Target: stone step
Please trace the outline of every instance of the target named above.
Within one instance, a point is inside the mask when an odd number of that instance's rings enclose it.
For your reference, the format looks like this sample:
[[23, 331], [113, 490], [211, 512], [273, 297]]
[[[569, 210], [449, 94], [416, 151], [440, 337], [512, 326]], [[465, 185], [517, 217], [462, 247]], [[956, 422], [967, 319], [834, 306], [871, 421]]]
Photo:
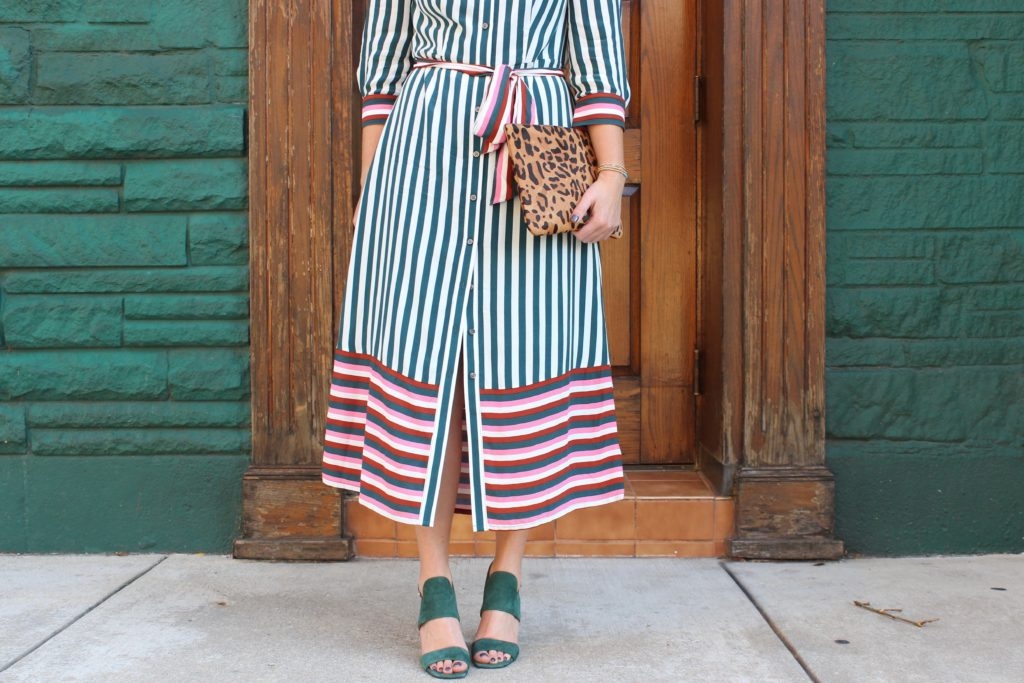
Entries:
[[[532, 529], [526, 556], [537, 557], [715, 557], [724, 555], [726, 539], [732, 534], [735, 501], [730, 497], [716, 496], [705, 478], [693, 469], [626, 470], [626, 499], [611, 504], [575, 511], [553, 522]], [[414, 527], [389, 520], [358, 504], [354, 497], [346, 500], [347, 529], [354, 536], [356, 556], [382, 558], [417, 557]], [[450, 553], [454, 556], [494, 556], [495, 532], [473, 533], [468, 515], [455, 515]]]

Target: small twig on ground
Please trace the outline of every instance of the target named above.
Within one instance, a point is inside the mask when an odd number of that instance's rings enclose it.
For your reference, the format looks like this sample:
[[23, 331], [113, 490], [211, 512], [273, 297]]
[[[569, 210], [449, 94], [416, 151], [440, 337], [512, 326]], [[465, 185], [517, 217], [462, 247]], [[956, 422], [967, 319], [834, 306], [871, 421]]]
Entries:
[[938, 621], [938, 618], [915, 621], [894, 613], [902, 612], [902, 609], [896, 608], [877, 608], [872, 606], [869, 602], [854, 600], [853, 604], [864, 609], [883, 615], [896, 620], [911, 624], [918, 627], [923, 627], [925, 624]]

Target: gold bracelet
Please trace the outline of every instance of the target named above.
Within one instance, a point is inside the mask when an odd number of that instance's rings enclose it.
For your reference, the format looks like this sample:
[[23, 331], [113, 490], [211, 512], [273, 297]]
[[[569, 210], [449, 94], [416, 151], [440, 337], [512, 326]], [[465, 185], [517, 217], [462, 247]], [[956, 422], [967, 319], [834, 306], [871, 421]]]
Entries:
[[623, 164], [613, 163], [605, 163], [598, 166], [598, 173], [607, 170], [619, 173], [623, 175], [624, 179], [628, 179], [629, 175], [627, 169]]

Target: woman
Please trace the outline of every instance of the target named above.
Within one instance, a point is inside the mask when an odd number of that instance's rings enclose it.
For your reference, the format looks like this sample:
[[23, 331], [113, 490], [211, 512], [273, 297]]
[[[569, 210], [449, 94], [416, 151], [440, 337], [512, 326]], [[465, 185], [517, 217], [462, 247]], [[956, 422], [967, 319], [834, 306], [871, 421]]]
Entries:
[[[416, 526], [419, 557], [421, 664], [433, 677], [462, 678], [472, 664], [497, 669], [518, 657], [519, 582], [528, 530], [573, 510], [619, 500], [624, 492], [602, 298], [599, 243], [620, 226], [624, 113], [630, 95], [624, 62], [620, 0], [369, 0], [357, 78], [363, 98], [361, 197], [354, 216], [355, 233], [335, 359], [323, 461], [323, 482], [359, 493], [360, 503], [389, 518]], [[511, 183], [503, 143], [503, 124], [510, 121], [588, 127], [602, 170], [575, 209], [576, 232], [536, 238], [526, 230]], [[470, 657], [461, 632], [449, 564], [449, 538], [454, 511], [471, 514], [475, 531], [496, 530], [496, 555], [487, 576], [481, 619]], [[568, 82], [561, 71], [565, 58], [570, 65]]]

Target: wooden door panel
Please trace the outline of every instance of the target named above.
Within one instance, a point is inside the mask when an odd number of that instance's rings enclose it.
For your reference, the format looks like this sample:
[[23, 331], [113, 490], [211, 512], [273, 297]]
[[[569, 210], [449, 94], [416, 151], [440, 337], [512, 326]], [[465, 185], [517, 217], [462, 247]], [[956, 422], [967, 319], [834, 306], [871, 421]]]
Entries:
[[630, 175], [622, 206], [625, 239], [606, 242], [602, 247], [606, 307], [612, 360], [615, 372], [617, 407], [624, 461], [628, 464], [681, 464], [694, 462], [695, 418], [692, 357], [696, 343], [697, 305], [697, 158], [694, 85], [697, 66], [696, 0], [623, 0], [623, 25], [632, 93], [625, 133], [625, 159]]
[[601, 244], [604, 298], [612, 363], [617, 375], [636, 374], [637, 368], [640, 327], [639, 312], [639, 289], [635, 280], [635, 274], [638, 270], [639, 246], [641, 242], [640, 197], [639, 187], [629, 185], [625, 190], [621, 208], [623, 238], [616, 240], [609, 240]]

